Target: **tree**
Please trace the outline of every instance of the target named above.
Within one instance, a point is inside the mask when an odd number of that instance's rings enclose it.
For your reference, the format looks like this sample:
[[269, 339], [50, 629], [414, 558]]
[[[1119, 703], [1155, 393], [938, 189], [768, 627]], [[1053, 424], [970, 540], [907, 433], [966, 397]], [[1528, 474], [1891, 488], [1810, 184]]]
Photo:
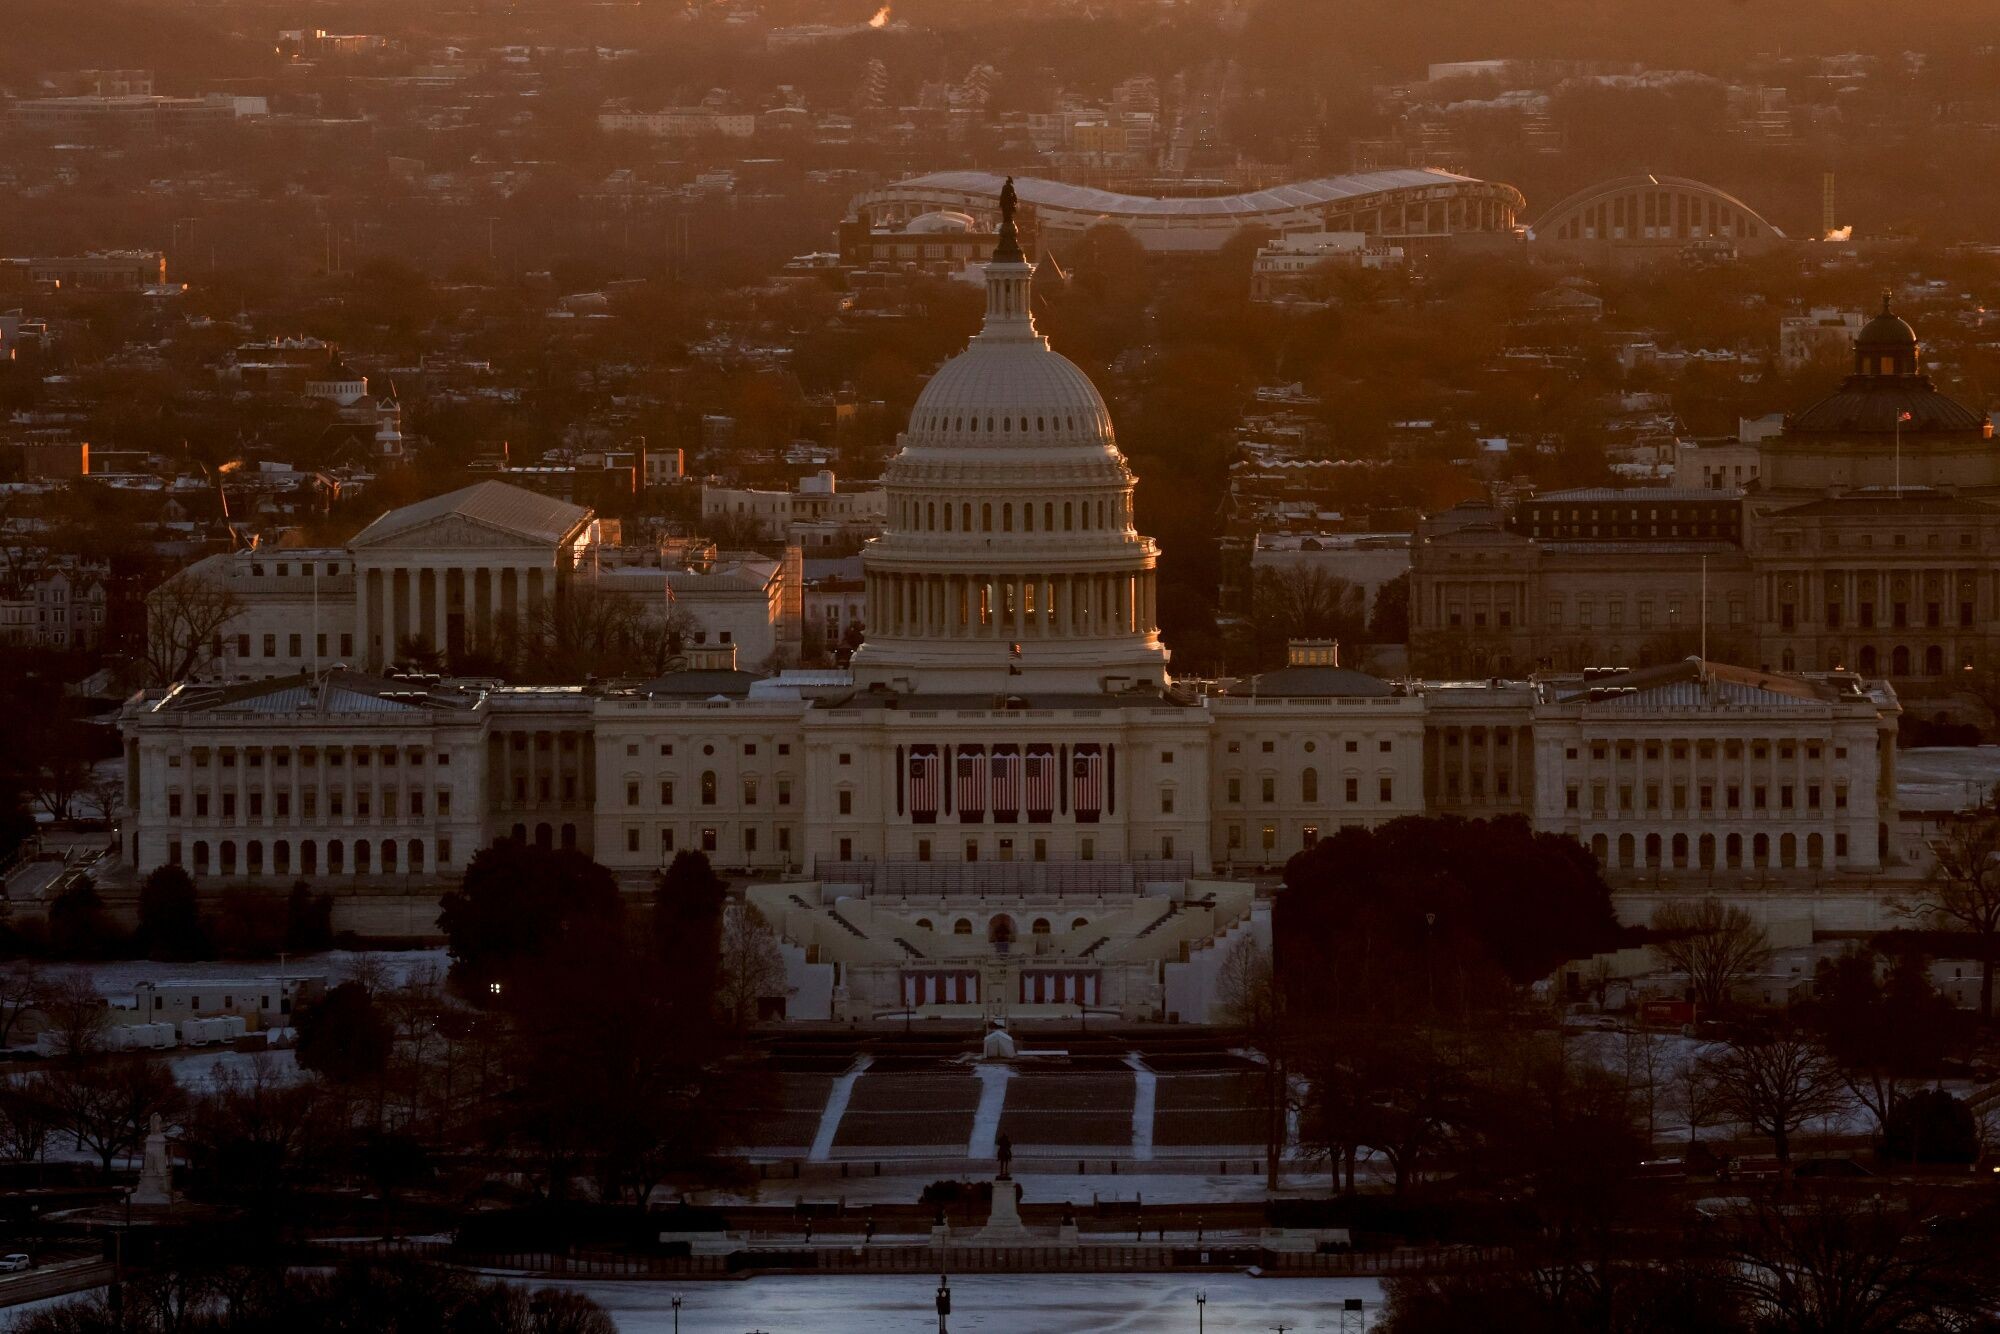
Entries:
[[12, 1045], [16, 1028], [24, 1015], [39, 1006], [46, 983], [39, 966], [34, 961], [24, 959], [0, 966], [0, 1050]]
[[110, 1022], [110, 1012], [91, 975], [85, 970], [73, 969], [59, 975], [46, 985], [37, 1007], [44, 1018], [46, 1031], [54, 1035], [55, 1055], [76, 1060], [97, 1051], [103, 1043], [103, 1035]]
[[1897, 1098], [1881, 1122], [1881, 1154], [1888, 1159], [1909, 1162], [1970, 1164], [1978, 1159], [1981, 1150], [1979, 1129], [1974, 1114], [1965, 1102], [1942, 1087], [1914, 1091]]
[[0, 1083], [0, 1153], [11, 1160], [26, 1162], [40, 1160], [59, 1115], [54, 1102], [51, 1077], [44, 1073], [10, 1077]]
[[1878, 1129], [1883, 1128], [1891, 1111], [1917, 1080], [1938, 1074], [1964, 1031], [1959, 1011], [1932, 984], [1924, 956], [1912, 953], [1898, 954], [1884, 979], [1878, 967], [1879, 956], [1873, 949], [1853, 948], [1817, 964], [1813, 997], [1802, 1012], [1845, 1073], [1850, 1090], [1876, 1118]]
[[1787, 1206], [1764, 1202], [1754, 1210], [1731, 1255], [1745, 1291], [1762, 1316], [1761, 1330], [1869, 1334], [1989, 1328], [1994, 1301], [2000, 1300], [2000, 1272], [1991, 1225], [1947, 1215], [1920, 1231], [1918, 1213], [1905, 1198], [1877, 1194], [1865, 1199], [1820, 1189]]
[[144, 1140], [154, 1113], [169, 1118], [182, 1106], [182, 1092], [167, 1062], [141, 1057], [126, 1057], [60, 1067], [52, 1072], [50, 1090], [61, 1128], [73, 1136], [78, 1147], [98, 1156], [106, 1178], [114, 1158], [134, 1151]]
[[1729, 1005], [1734, 987], [1763, 967], [1771, 953], [1766, 935], [1740, 907], [1726, 906], [1713, 896], [1698, 901], [1676, 900], [1662, 905], [1655, 911], [1651, 925], [1656, 938], [1649, 945], [1668, 967], [1687, 974], [1690, 997], [1703, 1015], [1721, 1011]]
[[1841, 1071], [1817, 1040], [1796, 1028], [1782, 1027], [1768, 1032], [1743, 1034], [1703, 1057], [1700, 1064], [1721, 1116], [1745, 1123], [1754, 1133], [1770, 1138], [1779, 1167], [1781, 1185], [1790, 1179], [1792, 1137], [1814, 1120], [1838, 1114], [1848, 1107], [1848, 1095]]
[[759, 1002], [768, 997], [788, 994], [787, 968], [774, 931], [756, 908], [746, 902], [725, 913], [716, 1001], [718, 1012], [732, 1032], [742, 1033], [757, 1019]]
[[474, 854], [460, 888], [442, 895], [439, 922], [453, 960], [452, 980], [462, 991], [482, 1000], [515, 981], [559, 950], [566, 939], [597, 934], [616, 936], [621, 930], [623, 906], [615, 880], [606, 869], [575, 850], [548, 850], [514, 840], [503, 840]]
[[1410, 574], [1406, 571], [1381, 586], [1376, 595], [1369, 622], [1368, 634], [1371, 642], [1400, 644], [1407, 642], [1409, 633]]
[[243, 600], [223, 583], [190, 567], [169, 578], [148, 596], [143, 660], [150, 683], [168, 684], [190, 678], [212, 657], [213, 645], [226, 627], [244, 611]]
[[113, 940], [114, 930], [106, 916], [104, 902], [92, 878], [80, 875], [58, 894], [47, 913], [48, 940], [51, 953], [60, 958], [94, 958], [104, 953]]
[[195, 883], [189, 874], [178, 865], [164, 864], [153, 869], [142, 882], [139, 899], [138, 943], [150, 959], [178, 961], [206, 958], [211, 953], [209, 939], [201, 921]]
[[1991, 795], [1982, 808], [1946, 825], [1930, 845], [1935, 864], [1922, 890], [1895, 904], [1897, 913], [1940, 929], [1971, 935], [1982, 968], [1979, 1013], [1982, 1024], [1993, 1022], [1993, 961], [1996, 939], [2000, 934], [2000, 807]]
[[293, 885], [287, 899], [284, 948], [287, 952], [302, 953], [323, 951], [332, 945], [334, 937], [332, 926], [333, 896], [329, 893], [314, 894], [303, 879]]
[[689, 1014], [707, 1009], [716, 993], [722, 946], [722, 923], [727, 885], [713, 870], [707, 856], [698, 850], [682, 849], [659, 876], [654, 893], [654, 940], [668, 987], [676, 992]]
[[1217, 979], [1217, 994], [1223, 1021], [1241, 1030], [1246, 1041], [1264, 1060], [1261, 1080], [1267, 1189], [1276, 1191], [1281, 1163], [1289, 1143], [1290, 1086], [1287, 1023], [1283, 996], [1269, 953], [1246, 931], [1224, 957]]
[[205, 1192], [219, 1199], [246, 1205], [270, 1228], [284, 1224], [284, 1202], [305, 1178], [309, 1158], [331, 1128], [325, 1122], [326, 1091], [317, 1081], [292, 1079], [271, 1054], [259, 1054], [247, 1064], [218, 1069], [201, 1095], [192, 1100], [183, 1118], [179, 1144], [196, 1169]]
[[350, 980], [337, 986], [297, 1016], [297, 1061], [302, 1068], [318, 1073], [336, 1084], [353, 1085], [381, 1075], [388, 1065], [393, 1037], [390, 1025], [363, 984]]
[[1613, 948], [1624, 939], [1595, 858], [1571, 837], [1535, 832], [1518, 816], [1478, 822], [1450, 817], [1405, 817], [1374, 828], [1343, 828], [1290, 859], [1274, 908], [1272, 943], [1275, 964], [1292, 1013], [1398, 1022], [1467, 1013], [1478, 1003], [1505, 1004], [1517, 987], [1546, 977], [1562, 962]]

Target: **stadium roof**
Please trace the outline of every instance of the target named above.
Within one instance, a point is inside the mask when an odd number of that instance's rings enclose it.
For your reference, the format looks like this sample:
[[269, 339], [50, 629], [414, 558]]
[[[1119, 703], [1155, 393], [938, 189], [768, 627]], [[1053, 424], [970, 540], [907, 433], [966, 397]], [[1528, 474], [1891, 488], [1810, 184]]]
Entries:
[[[1027, 177], [1014, 178], [1018, 198], [1038, 207], [1122, 216], [1215, 216], [1254, 215], [1322, 205], [1348, 199], [1389, 192], [1441, 186], [1488, 186], [1489, 182], [1435, 169], [1396, 169], [1313, 179], [1240, 194], [1199, 197], [1153, 197], [1130, 195], [1089, 187]], [[934, 190], [997, 198], [1006, 178], [1003, 174], [981, 171], [943, 171], [892, 183], [873, 193]]]

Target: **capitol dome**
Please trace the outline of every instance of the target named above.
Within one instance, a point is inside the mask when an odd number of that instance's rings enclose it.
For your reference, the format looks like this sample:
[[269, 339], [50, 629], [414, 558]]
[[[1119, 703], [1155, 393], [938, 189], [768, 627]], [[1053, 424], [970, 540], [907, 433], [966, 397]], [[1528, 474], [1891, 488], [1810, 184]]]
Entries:
[[862, 553], [868, 592], [868, 639], [852, 660], [857, 683], [911, 692], [988, 690], [1086, 692], [1166, 685], [1166, 653], [1155, 629], [1157, 548], [1133, 526], [1133, 475], [1117, 447], [1107, 406], [1088, 377], [1035, 330], [1030, 310], [1032, 268], [1017, 246], [1011, 189], [1003, 194], [999, 242], [986, 272], [987, 312], [980, 333], [923, 388], [882, 480], [888, 503], [888, 528]]

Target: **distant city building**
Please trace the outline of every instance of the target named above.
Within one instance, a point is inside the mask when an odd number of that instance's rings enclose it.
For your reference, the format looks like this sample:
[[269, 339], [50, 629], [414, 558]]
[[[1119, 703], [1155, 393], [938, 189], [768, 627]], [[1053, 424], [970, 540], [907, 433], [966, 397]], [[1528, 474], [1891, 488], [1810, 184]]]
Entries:
[[1322, 232], [1287, 234], [1259, 248], [1252, 267], [1251, 295], [1254, 300], [1267, 301], [1285, 298], [1323, 300], [1328, 296], [1327, 275], [1338, 268], [1381, 269], [1400, 267], [1405, 257], [1401, 247], [1371, 242], [1364, 232]]
[[1805, 314], [1782, 317], [1779, 323], [1778, 367], [1784, 373], [1794, 373], [1813, 365], [1836, 365], [1847, 360], [1852, 353], [1853, 345], [1867, 318], [1864, 312], [1823, 307], [1814, 309]]
[[133, 250], [96, 252], [80, 256], [37, 258], [0, 258], [0, 292], [17, 292], [39, 287], [82, 292], [136, 291], [166, 283], [166, 259], [162, 252]]
[[725, 521], [749, 526], [757, 539], [798, 545], [808, 550], [844, 542], [856, 543], [879, 534], [887, 521], [887, 495], [878, 485], [856, 491], [841, 491], [834, 472], [823, 469], [802, 478], [791, 492], [703, 485], [701, 518], [708, 522]]
[[1647, 175], [1622, 177], [1598, 183], [1561, 199], [1539, 215], [1526, 231], [1529, 242], [1536, 247], [1610, 259], [1710, 247], [1734, 253], [1762, 250], [1784, 241], [1784, 234], [1741, 200], [1708, 184], [1685, 178]]

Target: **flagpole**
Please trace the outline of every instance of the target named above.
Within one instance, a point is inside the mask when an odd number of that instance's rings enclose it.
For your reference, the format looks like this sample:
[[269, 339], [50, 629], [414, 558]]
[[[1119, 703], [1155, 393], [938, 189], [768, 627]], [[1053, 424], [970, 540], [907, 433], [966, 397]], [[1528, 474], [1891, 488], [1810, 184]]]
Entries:
[[1894, 465], [1894, 479], [1897, 500], [1902, 498], [1902, 490], [1900, 482], [1900, 440], [1901, 426], [1906, 414], [1902, 410], [1898, 410], [1895, 426]]

